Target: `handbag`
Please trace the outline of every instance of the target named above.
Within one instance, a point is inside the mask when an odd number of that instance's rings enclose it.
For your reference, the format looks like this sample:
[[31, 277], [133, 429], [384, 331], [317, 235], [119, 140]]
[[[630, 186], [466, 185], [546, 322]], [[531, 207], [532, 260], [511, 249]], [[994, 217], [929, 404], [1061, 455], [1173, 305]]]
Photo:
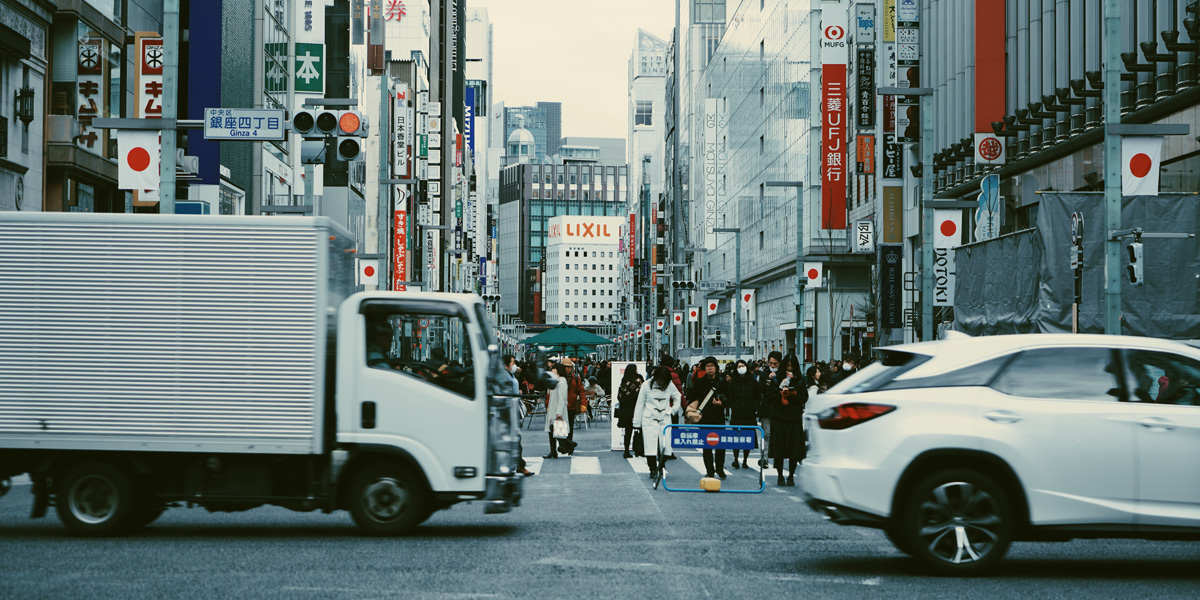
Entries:
[[702, 412], [711, 398], [716, 389], [710, 389], [703, 401], [697, 409], [690, 406], [685, 410], [685, 420], [687, 424], [696, 424], [700, 422], [702, 417]]
[[644, 456], [644, 441], [641, 428], [637, 428], [633, 434], [632, 447], [633, 453], [638, 457]]
[[569, 424], [560, 417], [553, 422], [552, 431], [554, 439], [568, 439], [570, 432]]

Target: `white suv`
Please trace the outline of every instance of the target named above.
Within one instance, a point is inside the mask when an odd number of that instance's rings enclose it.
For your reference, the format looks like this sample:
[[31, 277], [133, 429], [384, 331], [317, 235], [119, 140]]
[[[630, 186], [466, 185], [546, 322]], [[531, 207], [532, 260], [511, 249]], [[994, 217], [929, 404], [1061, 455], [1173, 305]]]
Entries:
[[1119, 336], [1038, 334], [955, 339], [878, 349], [880, 360], [806, 403], [805, 421], [810, 447], [800, 475], [809, 505], [837, 523], [882, 528], [896, 547], [942, 574], [980, 573], [997, 563], [1012, 541], [1110, 537], [1200, 540], [1200, 349], [1171, 341]]

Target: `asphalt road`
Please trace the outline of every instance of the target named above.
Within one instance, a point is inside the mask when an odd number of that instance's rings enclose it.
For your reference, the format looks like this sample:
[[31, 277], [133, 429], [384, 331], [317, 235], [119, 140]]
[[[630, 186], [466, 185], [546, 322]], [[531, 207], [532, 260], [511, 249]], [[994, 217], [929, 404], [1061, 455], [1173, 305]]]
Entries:
[[[606, 450], [608, 430], [578, 431], [581, 447], [574, 457], [533, 463], [539, 474], [526, 482], [526, 502], [508, 515], [484, 515], [481, 506], [467, 503], [436, 514], [411, 537], [391, 539], [360, 538], [347, 514], [295, 513], [274, 507], [233, 514], [211, 514], [201, 509], [173, 509], [152, 525], [127, 538], [90, 540], [69, 538], [55, 517], [29, 521], [30, 487], [20, 485], [0, 502], [0, 598], [509, 598], [833, 598], [896, 597], [1079, 598], [1197, 597], [1200, 593], [1200, 543], [1111, 540], [1015, 545], [996, 576], [976, 579], [953, 579], [925, 576], [876, 531], [828, 524], [801, 503], [799, 488], [777, 488], [771, 476], [762, 494], [707, 494], [654, 490], [639, 465]], [[684, 460], [670, 465], [668, 483], [673, 486], [695, 485], [699, 476]], [[547, 451], [546, 435], [536, 430], [526, 438], [526, 456], [539, 456]], [[757, 487], [757, 472], [730, 471], [727, 487]]]

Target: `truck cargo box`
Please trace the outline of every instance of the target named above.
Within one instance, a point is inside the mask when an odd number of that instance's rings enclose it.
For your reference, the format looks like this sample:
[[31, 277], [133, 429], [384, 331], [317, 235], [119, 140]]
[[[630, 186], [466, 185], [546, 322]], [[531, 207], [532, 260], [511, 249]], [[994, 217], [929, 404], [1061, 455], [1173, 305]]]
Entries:
[[60, 213], [0, 213], [0, 448], [127, 450], [196, 452], [319, 453], [323, 448], [326, 382], [325, 363], [337, 305], [355, 290], [351, 235], [324, 218]]

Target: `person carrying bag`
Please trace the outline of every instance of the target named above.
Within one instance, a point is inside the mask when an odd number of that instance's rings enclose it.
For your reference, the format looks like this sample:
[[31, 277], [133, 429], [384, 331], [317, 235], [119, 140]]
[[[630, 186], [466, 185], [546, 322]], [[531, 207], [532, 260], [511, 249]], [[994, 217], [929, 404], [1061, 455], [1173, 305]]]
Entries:
[[549, 391], [545, 430], [549, 435], [550, 453], [542, 458], [547, 459], [558, 458], [559, 451], [569, 455], [573, 454], [576, 445], [570, 439], [570, 426], [568, 421], [569, 415], [567, 405], [568, 384], [566, 367], [560, 364], [555, 364], [551, 373], [552, 385]]

